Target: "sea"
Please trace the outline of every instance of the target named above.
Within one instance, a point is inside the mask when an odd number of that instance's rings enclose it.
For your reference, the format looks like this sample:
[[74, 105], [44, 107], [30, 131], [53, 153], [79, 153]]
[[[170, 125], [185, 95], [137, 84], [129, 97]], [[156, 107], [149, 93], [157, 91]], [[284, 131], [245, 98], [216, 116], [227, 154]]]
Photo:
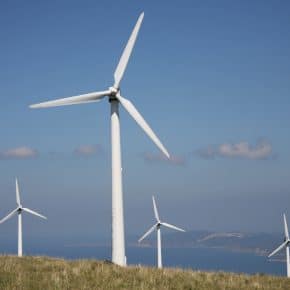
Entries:
[[[266, 257], [257, 255], [253, 253], [238, 252], [216, 248], [162, 248], [163, 267], [167, 267], [189, 269], [204, 271], [220, 271], [253, 274], [268, 274], [280, 276], [286, 275], [286, 264], [281, 260], [270, 260]], [[71, 259], [86, 259], [111, 260], [111, 248], [108, 246], [100, 246], [91, 244], [77, 245], [55, 245], [53, 244], [47, 245], [45, 249], [39, 247], [34, 243], [29, 245], [25, 245], [24, 252], [25, 255], [41, 255]], [[127, 262], [128, 265], [133, 265], [156, 266], [157, 262], [157, 249], [150, 247], [143, 247], [131, 246], [126, 248]], [[6, 249], [3, 254], [16, 254], [16, 246], [10, 244], [5, 247]]]

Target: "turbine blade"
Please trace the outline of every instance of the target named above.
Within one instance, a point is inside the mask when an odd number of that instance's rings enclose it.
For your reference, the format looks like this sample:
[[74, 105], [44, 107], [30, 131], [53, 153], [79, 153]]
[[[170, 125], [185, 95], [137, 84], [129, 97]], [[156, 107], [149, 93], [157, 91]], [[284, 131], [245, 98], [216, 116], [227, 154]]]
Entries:
[[287, 223], [286, 216], [287, 215], [283, 214], [284, 223], [284, 227], [285, 237], [287, 239], [289, 239], [289, 235]]
[[131, 116], [143, 130], [155, 144], [164, 154], [169, 160], [170, 156], [168, 152], [161, 142], [147, 123], [142, 116], [131, 102], [118, 94], [117, 93], [116, 97]]
[[29, 106], [31, 108], [43, 108], [60, 106], [69, 105], [80, 104], [85, 103], [96, 102], [98, 101], [105, 96], [110, 94], [110, 90], [106, 90], [108, 91], [94, 92], [71, 97], [63, 98], [55, 100], [44, 102], [38, 104], [34, 104]]
[[114, 73], [114, 78], [115, 82], [114, 86], [115, 88], [119, 88], [120, 84], [121, 81], [126, 68], [137, 37], [140, 28], [143, 20], [144, 14], [144, 12], [140, 14], [140, 15], [133, 30], [125, 48], [120, 59], [117, 67]]
[[158, 224], [154, 224], [142, 237], [137, 241], [140, 242], [144, 239], [150, 234], [152, 233], [157, 225]]
[[163, 222], [160, 224], [164, 226], [178, 231], [185, 232], [185, 230], [170, 224]]
[[274, 255], [285, 247], [287, 246], [288, 240], [286, 240], [286, 241], [281, 244], [281, 245], [268, 255], [268, 259], [269, 258]]
[[16, 209], [15, 209], [11, 212], [5, 217], [1, 220], [0, 219], [0, 224], [4, 222], [10, 218], [17, 212], [18, 208]]
[[154, 196], [152, 196], [153, 204], [155, 219], [156, 217], [157, 222], [160, 222], [159, 214], [157, 208]]
[[21, 204], [20, 198], [19, 187], [18, 180], [16, 177], [16, 201], [18, 206], [22, 205]]
[[39, 217], [44, 219], [48, 219], [46, 217], [28, 208], [22, 208], [23, 210], [31, 214]]

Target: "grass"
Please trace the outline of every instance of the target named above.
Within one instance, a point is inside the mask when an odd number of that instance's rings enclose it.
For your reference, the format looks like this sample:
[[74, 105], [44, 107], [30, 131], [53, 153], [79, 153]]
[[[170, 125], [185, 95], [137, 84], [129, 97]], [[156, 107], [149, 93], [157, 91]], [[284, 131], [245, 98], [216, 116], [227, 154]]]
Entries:
[[200, 290], [211, 289], [237, 289], [241, 290], [246, 289], [276, 289], [290, 289], [290, 279], [265, 275], [248, 275], [218, 272], [203, 272], [168, 268], [160, 270], [148, 267], [119, 267], [110, 263], [102, 262], [94, 260], [77, 260], [71, 261], [62, 259], [43, 257], [26, 257], [20, 258], [12, 256], [0, 256], [0, 290], [23, 290], [21, 289], [38, 290], [64, 290], [113, 289], [148, 289], [152, 290], [173, 289], [196, 289]]

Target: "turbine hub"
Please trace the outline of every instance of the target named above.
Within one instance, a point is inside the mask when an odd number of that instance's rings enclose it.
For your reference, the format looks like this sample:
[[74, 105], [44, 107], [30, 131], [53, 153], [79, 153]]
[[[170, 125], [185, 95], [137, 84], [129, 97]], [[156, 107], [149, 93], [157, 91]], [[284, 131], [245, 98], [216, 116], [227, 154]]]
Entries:
[[110, 90], [109, 101], [109, 102], [117, 100], [116, 96], [117, 94], [120, 90], [120, 89], [114, 87], [110, 87], [109, 90]]
[[120, 90], [120, 89], [114, 87], [110, 87], [109, 90], [110, 90], [110, 94], [111, 96], [115, 96]]

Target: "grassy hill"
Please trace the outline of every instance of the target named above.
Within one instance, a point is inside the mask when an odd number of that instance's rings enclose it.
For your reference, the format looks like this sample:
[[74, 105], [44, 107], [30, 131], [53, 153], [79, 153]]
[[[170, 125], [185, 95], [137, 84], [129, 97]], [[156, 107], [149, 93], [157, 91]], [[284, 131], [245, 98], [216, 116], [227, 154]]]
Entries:
[[290, 289], [290, 279], [263, 275], [244, 275], [220, 272], [195, 272], [190, 270], [172, 269], [165, 269], [159, 270], [147, 267], [132, 267], [122, 268], [109, 263], [92, 260], [82, 260], [72, 261], [60, 259], [44, 257], [27, 257], [19, 258], [12, 256], [0, 256], [0, 289], [6, 290], [15, 289], [43, 290], [58, 289], [63, 290], [108, 289], [159, 289], [196, 289], [200, 290], [209, 289], [248, 289], [276, 289]]

